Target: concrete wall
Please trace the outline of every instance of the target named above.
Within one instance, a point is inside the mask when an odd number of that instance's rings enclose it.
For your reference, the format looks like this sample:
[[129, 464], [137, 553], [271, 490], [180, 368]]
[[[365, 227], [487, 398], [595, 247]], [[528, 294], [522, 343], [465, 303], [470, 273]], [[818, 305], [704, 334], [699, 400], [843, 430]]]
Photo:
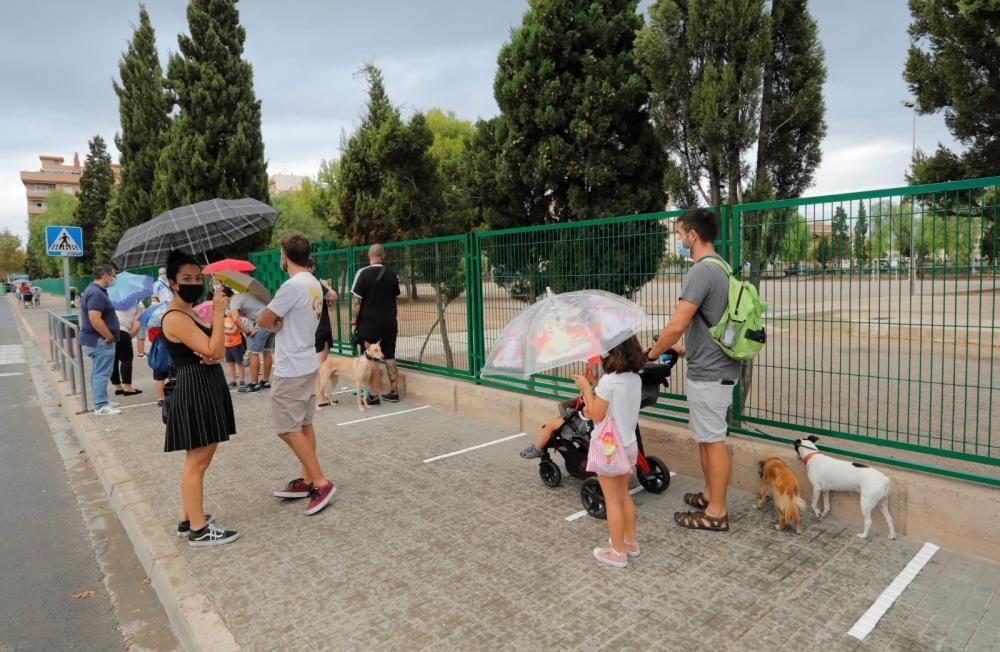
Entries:
[[[890, 508], [898, 534], [935, 543], [947, 549], [972, 554], [996, 561], [1000, 559], [1000, 490], [972, 483], [885, 466], [878, 468], [892, 480]], [[400, 384], [407, 398], [450, 411], [482, 419], [517, 432], [537, 433], [542, 423], [556, 414], [552, 400], [407, 370]], [[732, 486], [743, 491], [756, 492], [758, 488], [757, 461], [771, 455], [785, 460], [798, 476], [804, 499], [810, 503], [812, 491], [804, 470], [791, 446], [734, 434], [729, 437], [728, 446], [733, 462]], [[661, 457], [673, 472], [699, 478], [701, 472], [697, 446], [686, 427], [643, 417], [640, 424], [647, 453]], [[863, 522], [857, 494], [835, 493], [831, 495], [832, 514], [861, 528]], [[887, 529], [880, 513], [873, 512], [873, 531], [885, 535]], [[805, 523], [814, 518], [810, 511], [805, 517]]]

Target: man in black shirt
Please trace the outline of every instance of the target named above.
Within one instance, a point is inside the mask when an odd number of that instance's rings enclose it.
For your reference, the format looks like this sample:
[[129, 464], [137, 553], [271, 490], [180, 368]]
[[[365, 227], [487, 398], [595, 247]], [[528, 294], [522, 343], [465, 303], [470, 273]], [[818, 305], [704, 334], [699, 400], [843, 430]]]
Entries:
[[[399, 281], [396, 273], [384, 265], [385, 251], [381, 244], [375, 244], [370, 247], [368, 254], [370, 265], [358, 271], [352, 285], [352, 327], [356, 332], [358, 341], [367, 344], [379, 341], [390, 383], [390, 391], [381, 397], [390, 402], [399, 401], [398, 386], [398, 369], [395, 359], [395, 352], [398, 329], [396, 300], [400, 293]], [[367, 399], [368, 405], [380, 405], [378, 381], [376, 380]]]

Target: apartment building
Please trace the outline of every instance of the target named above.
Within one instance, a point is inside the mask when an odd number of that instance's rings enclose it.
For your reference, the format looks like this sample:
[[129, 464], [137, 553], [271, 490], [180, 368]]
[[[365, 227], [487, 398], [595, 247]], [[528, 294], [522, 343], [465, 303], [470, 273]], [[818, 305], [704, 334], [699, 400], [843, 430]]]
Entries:
[[[37, 170], [21, 170], [20, 176], [26, 192], [28, 218], [34, 217], [46, 211], [48, 195], [53, 192], [62, 192], [68, 194], [77, 195], [80, 191], [80, 179], [83, 169], [80, 162], [79, 155], [75, 152], [72, 165], [64, 164], [64, 158], [60, 156], [40, 155], [41, 168]], [[119, 173], [119, 164], [112, 164], [113, 172], [117, 180]]]

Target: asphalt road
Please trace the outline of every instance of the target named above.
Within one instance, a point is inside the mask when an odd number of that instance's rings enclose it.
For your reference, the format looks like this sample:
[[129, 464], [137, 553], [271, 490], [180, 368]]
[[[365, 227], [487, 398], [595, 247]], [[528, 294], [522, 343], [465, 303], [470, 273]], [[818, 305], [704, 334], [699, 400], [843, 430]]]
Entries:
[[38, 350], [22, 341], [10, 300], [0, 300], [0, 525], [0, 650], [168, 650], [177, 648], [161, 609], [120, 523], [108, 507], [98, 481], [59, 406], [61, 390], [46, 381], [42, 365], [46, 364]]

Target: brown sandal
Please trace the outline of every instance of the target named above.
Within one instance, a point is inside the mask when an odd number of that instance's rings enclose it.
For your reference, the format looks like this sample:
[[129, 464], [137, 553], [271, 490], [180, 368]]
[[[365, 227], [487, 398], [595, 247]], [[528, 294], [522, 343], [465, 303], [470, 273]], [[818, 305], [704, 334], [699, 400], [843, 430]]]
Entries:
[[702, 510], [697, 512], [678, 512], [674, 514], [674, 520], [679, 525], [690, 529], [714, 531], [725, 532], [729, 531], [728, 514], [721, 517], [713, 517], [704, 513]]
[[709, 502], [704, 496], [702, 492], [696, 493], [686, 493], [683, 497], [683, 502], [688, 505], [702, 511], [708, 506]]

